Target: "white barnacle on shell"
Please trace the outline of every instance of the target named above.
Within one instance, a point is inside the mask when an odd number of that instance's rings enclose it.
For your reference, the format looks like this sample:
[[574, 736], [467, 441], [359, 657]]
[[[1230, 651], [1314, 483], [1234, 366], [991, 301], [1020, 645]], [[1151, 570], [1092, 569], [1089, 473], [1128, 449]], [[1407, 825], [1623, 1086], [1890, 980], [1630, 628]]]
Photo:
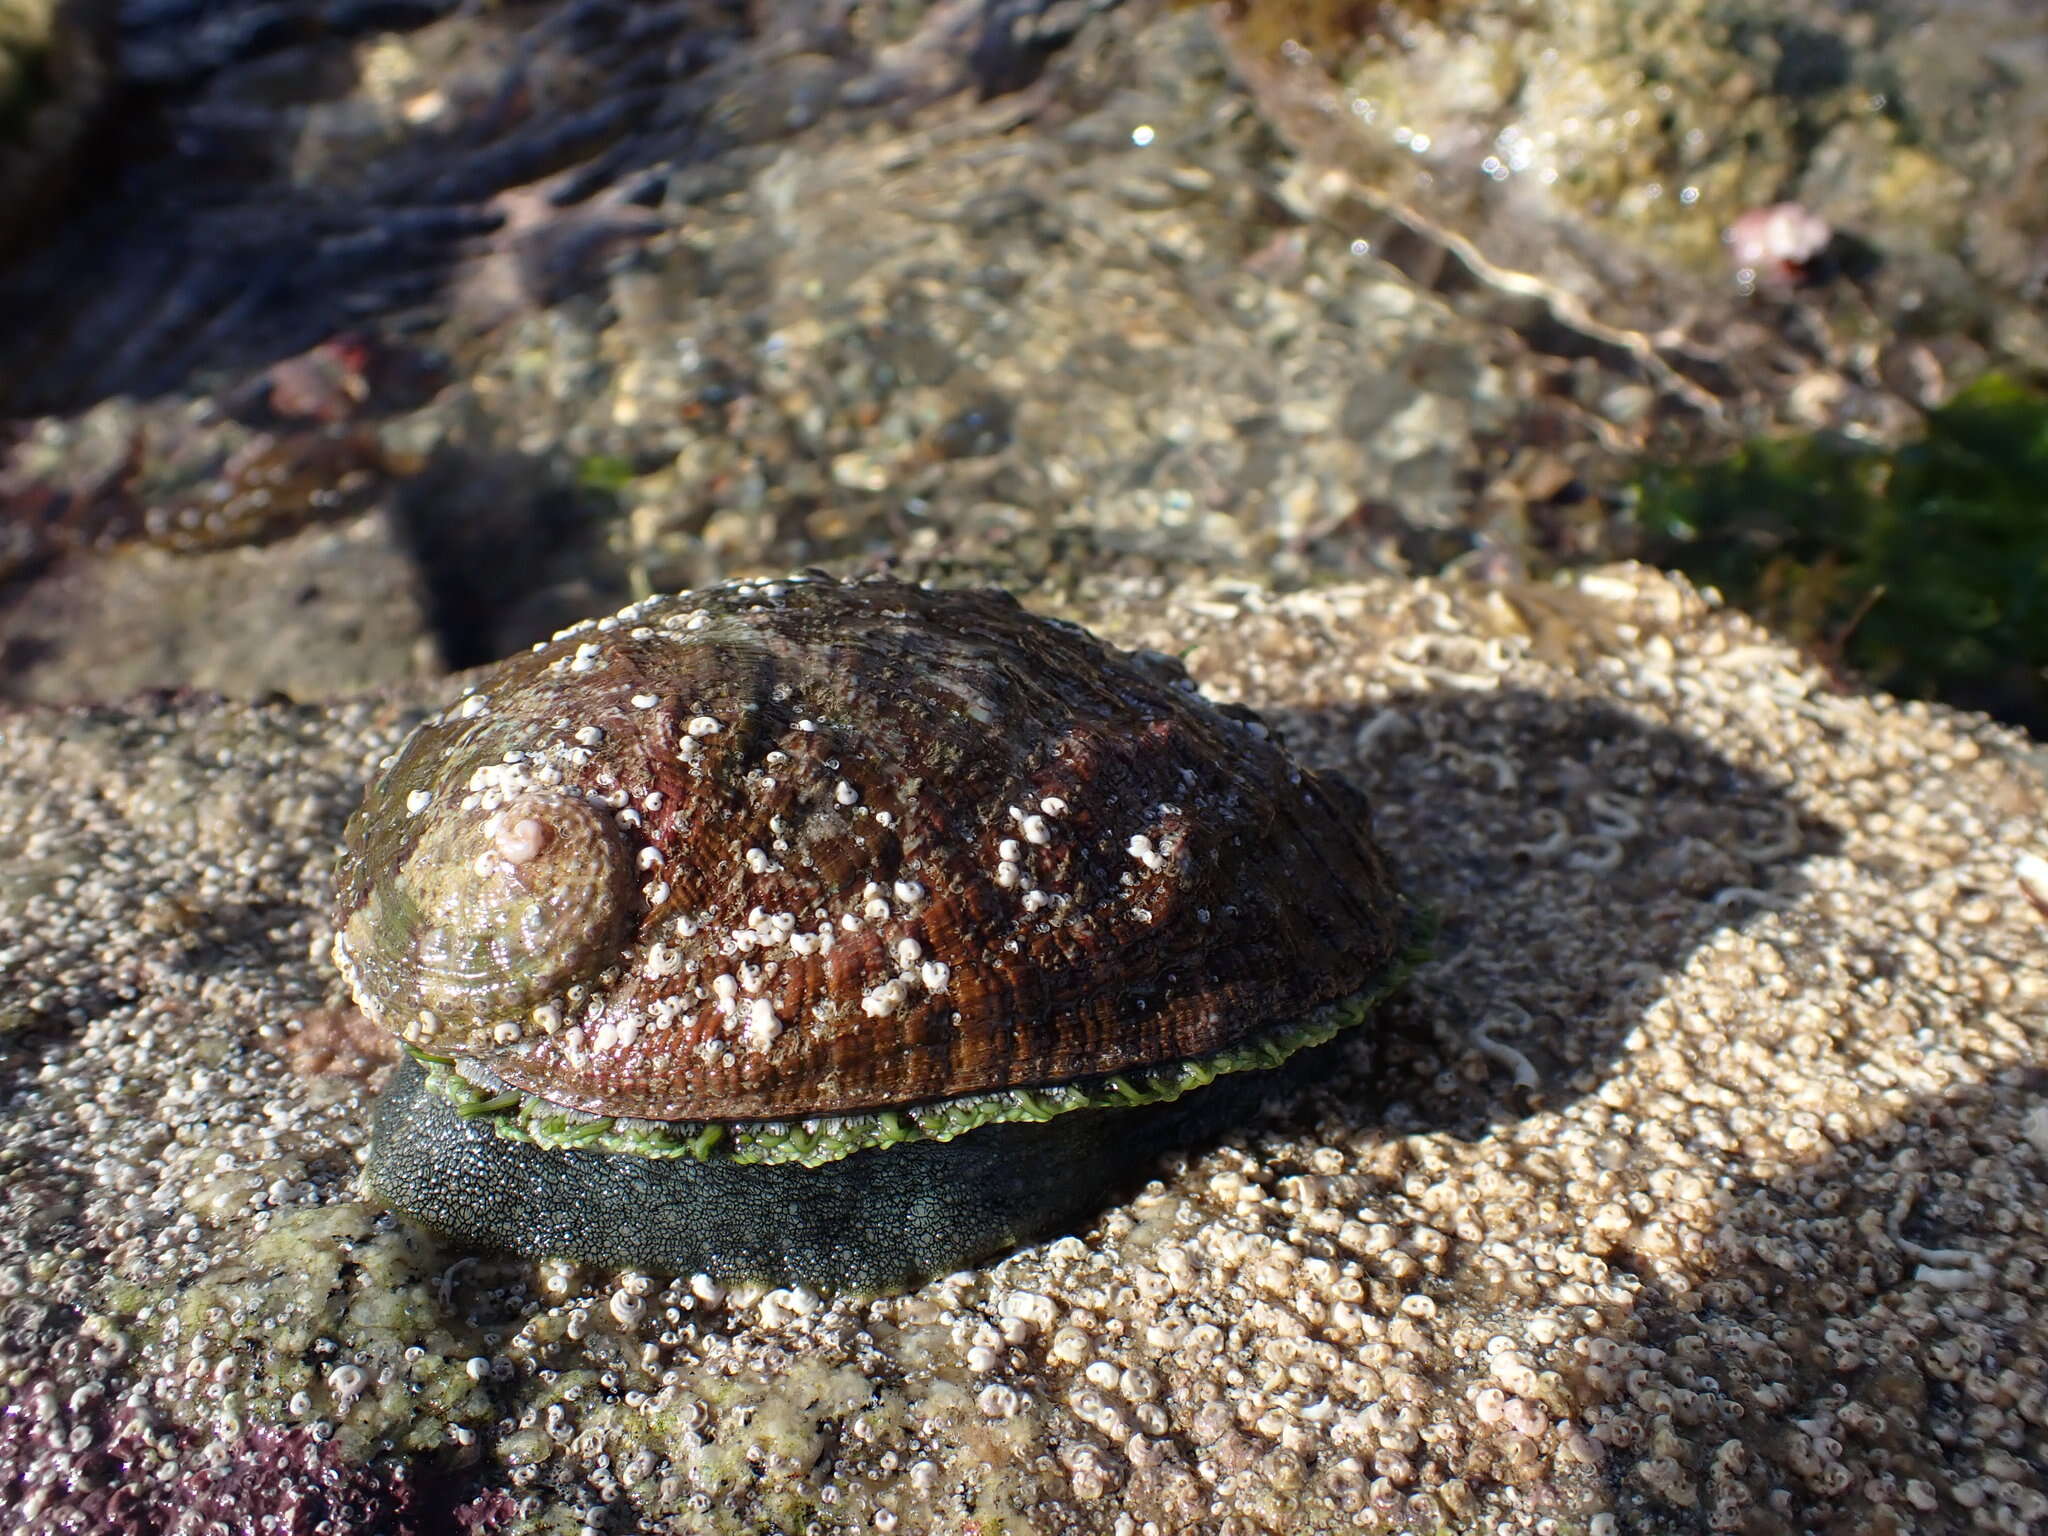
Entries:
[[908, 992], [900, 979], [893, 977], [870, 989], [863, 995], [861, 1004], [863, 1013], [871, 1018], [884, 1018], [894, 1014], [908, 998]]
[[755, 998], [749, 1006], [747, 1023], [743, 1035], [743, 1041], [748, 1048], [757, 1052], [767, 1050], [782, 1033], [783, 1023], [770, 1001], [765, 998]]

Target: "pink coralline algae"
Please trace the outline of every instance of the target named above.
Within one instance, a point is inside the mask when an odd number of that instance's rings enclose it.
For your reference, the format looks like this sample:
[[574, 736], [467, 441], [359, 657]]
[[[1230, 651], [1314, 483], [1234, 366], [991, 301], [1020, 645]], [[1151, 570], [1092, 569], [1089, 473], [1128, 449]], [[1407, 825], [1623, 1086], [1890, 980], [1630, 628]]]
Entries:
[[308, 1428], [253, 1427], [231, 1441], [206, 1441], [185, 1431], [155, 1426], [147, 1412], [123, 1405], [108, 1412], [98, 1400], [81, 1401], [46, 1378], [18, 1389], [0, 1411], [0, 1506], [9, 1510], [16, 1536], [386, 1536], [423, 1536], [450, 1529], [486, 1536], [503, 1528], [506, 1500], [488, 1497], [451, 1511], [444, 1490], [425, 1487], [401, 1466], [349, 1464]]

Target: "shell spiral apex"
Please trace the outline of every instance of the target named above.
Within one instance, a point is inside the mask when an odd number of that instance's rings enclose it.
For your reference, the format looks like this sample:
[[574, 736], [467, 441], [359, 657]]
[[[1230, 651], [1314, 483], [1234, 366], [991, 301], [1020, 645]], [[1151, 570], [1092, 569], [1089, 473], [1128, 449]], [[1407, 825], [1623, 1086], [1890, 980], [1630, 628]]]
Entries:
[[[341, 934], [340, 947], [365, 1007], [413, 1040], [484, 1047], [502, 1043], [537, 1012], [571, 1006], [615, 961], [633, 896], [629, 860], [608, 810], [569, 794], [527, 792], [509, 798], [480, 794], [438, 814], [430, 804], [419, 813], [418, 838], [385, 878], [371, 885]], [[495, 1033], [479, 1041], [467, 1036], [478, 1028]]]

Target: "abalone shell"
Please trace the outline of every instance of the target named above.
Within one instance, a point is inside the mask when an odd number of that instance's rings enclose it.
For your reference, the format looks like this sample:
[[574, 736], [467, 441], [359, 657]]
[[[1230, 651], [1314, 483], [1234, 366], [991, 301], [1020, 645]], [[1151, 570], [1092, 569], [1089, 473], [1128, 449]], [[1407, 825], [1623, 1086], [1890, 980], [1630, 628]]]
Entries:
[[1384, 981], [1404, 944], [1404, 917], [1357, 795], [1297, 765], [1252, 715], [1205, 700], [1170, 658], [1115, 651], [1075, 626], [1030, 615], [1005, 594], [809, 576], [652, 598], [499, 665], [407, 741], [348, 825], [340, 868], [337, 954], [367, 1012], [469, 1081], [589, 1115], [655, 1122], [793, 1121], [1088, 1080], [1224, 1052]]

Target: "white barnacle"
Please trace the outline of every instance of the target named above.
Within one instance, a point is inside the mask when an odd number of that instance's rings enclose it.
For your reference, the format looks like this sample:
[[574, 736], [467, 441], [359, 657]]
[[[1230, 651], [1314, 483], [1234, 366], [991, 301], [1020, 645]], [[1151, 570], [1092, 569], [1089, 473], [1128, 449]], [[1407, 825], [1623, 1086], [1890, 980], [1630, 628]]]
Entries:
[[489, 700], [483, 694], [471, 694], [463, 699], [456, 711], [457, 719], [473, 719], [488, 713], [490, 708]]
[[896, 880], [893, 885], [893, 893], [898, 903], [908, 906], [922, 899], [925, 894], [924, 886], [913, 880]]
[[533, 1008], [530, 1015], [531, 1020], [544, 1034], [552, 1036], [560, 1029], [562, 1022], [562, 1012], [558, 1004], [548, 1001]]
[[895, 946], [895, 955], [898, 965], [906, 970], [915, 965], [922, 957], [923, 952], [921, 944], [913, 937], [906, 936], [899, 939]]
[[642, 710], [653, 709], [659, 702], [658, 696], [646, 693], [637, 693], [631, 697], [630, 702], [634, 708]]
[[1016, 862], [1005, 860], [999, 863], [996, 874], [996, 883], [1005, 890], [1014, 888], [1021, 882], [1021, 870]]
[[601, 744], [605, 739], [605, 732], [603, 728], [595, 725], [584, 725], [574, 732], [574, 739], [584, 747], [594, 747]]
[[328, 1377], [328, 1383], [338, 1406], [344, 1413], [368, 1386], [368, 1374], [362, 1367], [349, 1363], [336, 1367]]
[[838, 804], [849, 807], [855, 805], [860, 799], [859, 792], [848, 781], [839, 780], [834, 791], [835, 798]]
[[1134, 834], [1127, 843], [1127, 853], [1149, 872], [1157, 872], [1166, 864], [1149, 837], [1143, 834]]
[[1016, 838], [1004, 839], [999, 843], [998, 852], [999, 860], [1014, 862], [1020, 861], [1023, 856], [1022, 845]]
[[569, 664], [569, 670], [578, 674], [583, 674], [593, 671], [600, 665], [602, 650], [600, 644], [594, 641], [587, 641], [579, 644]]
[[1026, 842], [1035, 845], [1044, 845], [1050, 842], [1051, 834], [1046, 818], [1040, 814], [1032, 814], [1022, 817], [1018, 827]]
[[755, 998], [749, 1007], [747, 1024], [743, 1034], [744, 1043], [750, 1050], [763, 1051], [773, 1044], [783, 1030], [782, 1021], [767, 998]]
[[887, 1017], [895, 1013], [907, 999], [907, 990], [899, 979], [893, 978], [867, 991], [862, 998], [862, 1010], [866, 1015], [876, 1018]]
[[658, 848], [652, 845], [642, 846], [637, 858], [638, 867], [643, 871], [652, 871], [662, 864], [662, 856]]
[[919, 973], [921, 980], [928, 991], [935, 993], [944, 992], [950, 977], [950, 966], [943, 961], [928, 960], [922, 963]]
[[690, 717], [685, 727], [688, 737], [701, 738], [717, 734], [721, 729], [720, 723], [712, 717], [701, 715]]
[[769, 872], [776, 867], [767, 853], [758, 847], [751, 847], [745, 850], [744, 859], [750, 873], [761, 874]]
[[660, 980], [678, 974], [682, 968], [681, 952], [658, 940], [650, 947], [644, 969], [645, 975], [650, 979]]
[[426, 809], [433, 801], [433, 791], [424, 789], [416, 789], [409, 793], [406, 800], [406, 810], [409, 815], [417, 815]]
[[1054, 795], [1042, 798], [1039, 803], [1039, 809], [1045, 816], [1055, 818], [1065, 813], [1068, 808], [1067, 802], [1062, 797]]
[[891, 909], [889, 903], [878, 896], [867, 901], [862, 908], [862, 915], [869, 922], [878, 925], [888, 921], [891, 915]]

